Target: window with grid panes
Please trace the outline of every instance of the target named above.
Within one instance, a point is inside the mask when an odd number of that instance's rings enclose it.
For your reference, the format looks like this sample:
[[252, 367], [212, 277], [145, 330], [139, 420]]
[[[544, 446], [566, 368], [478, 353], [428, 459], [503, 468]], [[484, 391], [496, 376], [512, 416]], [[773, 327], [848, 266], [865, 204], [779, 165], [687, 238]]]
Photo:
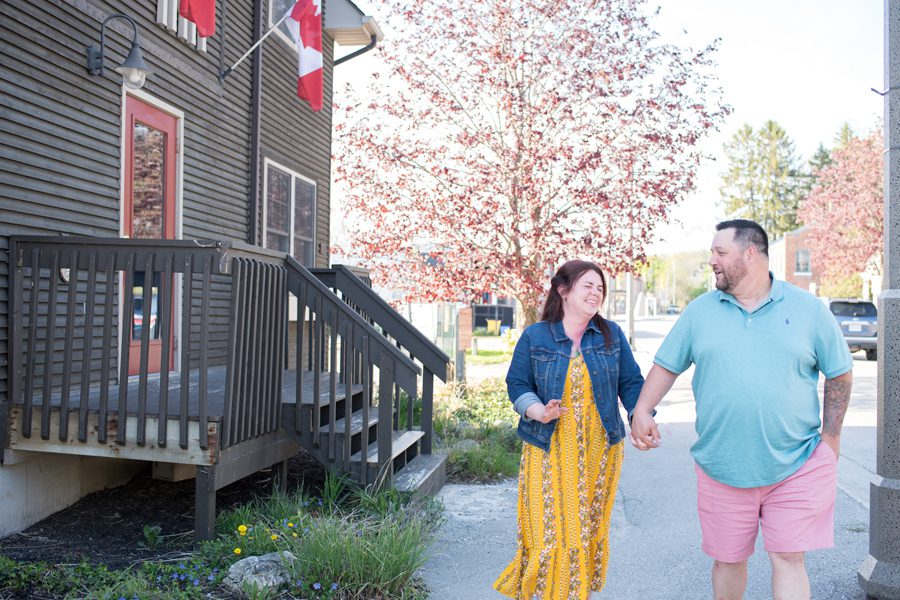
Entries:
[[315, 256], [315, 225], [316, 183], [296, 173], [273, 162], [267, 160], [265, 166], [265, 222], [264, 243], [266, 248], [288, 253], [305, 266], [314, 266]]

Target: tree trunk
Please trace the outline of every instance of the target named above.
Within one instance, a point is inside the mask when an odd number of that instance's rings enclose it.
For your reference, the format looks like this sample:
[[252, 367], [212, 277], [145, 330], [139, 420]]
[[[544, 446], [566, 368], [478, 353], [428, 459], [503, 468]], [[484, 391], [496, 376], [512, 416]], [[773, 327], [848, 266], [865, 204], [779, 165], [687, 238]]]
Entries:
[[538, 321], [539, 315], [539, 306], [533, 301], [528, 302], [518, 299], [522, 317], [521, 327], [522, 329]]

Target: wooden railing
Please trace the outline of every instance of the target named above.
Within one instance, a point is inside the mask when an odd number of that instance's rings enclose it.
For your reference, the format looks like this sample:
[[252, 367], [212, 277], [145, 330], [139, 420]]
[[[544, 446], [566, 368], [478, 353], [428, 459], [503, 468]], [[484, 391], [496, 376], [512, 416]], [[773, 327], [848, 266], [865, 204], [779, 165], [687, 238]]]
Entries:
[[[121, 446], [132, 432], [137, 447], [177, 445], [188, 448], [190, 423], [196, 421], [197, 442], [202, 449], [210, 448], [208, 422], [222, 420], [225, 435], [217, 441], [220, 448], [274, 431], [279, 425], [286, 303], [284, 256], [247, 249], [237, 249], [224, 242], [82, 238], [11, 238], [12, 267], [11, 404], [22, 406], [22, 436], [31, 437], [35, 408], [40, 411], [40, 438], [49, 440], [52, 432], [61, 442], [69, 439], [70, 414], [77, 413], [76, 441], [106, 443], [111, 436]], [[151, 368], [152, 344], [158, 346], [158, 368]], [[88, 414], [97, 412], [96, 432], [88, 427]], [[137, 289], [144, 303], [138, 310], [134, 295]], [[134, 423], [134, 432], [126, 431], [129, 417]], [[134, 341], [129, 333], [134, 314]], [[254, 361], [242, 360], [252, 352]]]
[[[367, 454], [370, 443], [369, 424], [373, 422], [370, 412], [377, 405], [377, 469], [380, 479], [378, 483], [389, 483], [393, 457], [394, 409], [403, 390], [410, 398], [417, 396], [417, 378], [421, 370], [359, 314], [334, 294], [315, 275], [288, 257], [288, 289], [297, 299], [296, 371], [314, 373], [311, 418], [305, 423], [300, 408], [300, 381], [297, 386], [297, 407], [295, 429], [300, 433], [309, 433], [315, 445], [320, 443], [323, 430], [321, 380], [315, 373], [325, 372], [329, 374], [326, 402], [328, 430], [327, 443], [327, 460], [343, 465], [343, 469], [349, 472], [359, 469], [358, 474], [363, 485], [369, 482]], [[358, 441], [360, 460], [358, 466], [352, 463], [353, 439], [351, 432], [355, 422], [360, 428]], [[336, 389], [342, 384], [345, 396], [342, 414], [337, 414]], [[360, 410], [354, 410], [351, 397], [355, 386], [359, 386], [362, 396]], [[338, 436], [334, 433], [341, 433], [341, 448], [336, 447]], [[336, 428], [339, 419], [343, 419], [343, 431]]]
[[396, 392], [392, 427], [397, 430], [402, 424], [408, 429], [420, 428], [424, 433], [421, 446], [423, 454], [431, 454], [433, 442], [433, 407], [434, 375], [446, 383], [450, 358], [395, 310], [349, 267], [342, 265], [336, 265], [328, 269], [314, 269], [310, 271], [349, 306], [374, 325], [378, 332], [395, 344], [397, 348], [412, 360], [421, 364], [422, 373], [421, 388], [421, 416], [419, 422], [414, 421], [416, 394], [407, 394], [406, 423], [400, 424], [400, 394]]

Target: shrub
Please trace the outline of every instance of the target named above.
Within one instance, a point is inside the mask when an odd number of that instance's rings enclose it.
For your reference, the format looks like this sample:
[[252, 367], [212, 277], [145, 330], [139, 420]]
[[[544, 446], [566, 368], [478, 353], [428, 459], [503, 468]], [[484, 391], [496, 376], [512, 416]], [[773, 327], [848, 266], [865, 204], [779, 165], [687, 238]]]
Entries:
[[[436, 403], [434, 424], [436, 434], [440, 440], [440, 447], [449, 454], [449, 480], [454, 481], [489, 481], [517, 475], [522, 443], [514, 432], [518, 417], [508, 399], [505, 383], [495, 378], [471, 387], [457, 386], [450, 387], [447, 394]], [[478, 444], [464, 444], [462, 440], [472, 440]]]

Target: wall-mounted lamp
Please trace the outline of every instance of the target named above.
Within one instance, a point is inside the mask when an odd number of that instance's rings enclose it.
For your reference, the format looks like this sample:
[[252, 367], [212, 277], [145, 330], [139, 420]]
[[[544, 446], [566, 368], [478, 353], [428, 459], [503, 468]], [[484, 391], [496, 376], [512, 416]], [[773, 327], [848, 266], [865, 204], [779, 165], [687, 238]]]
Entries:
[[105, 30], [107, 22], [114, 18], [123, 18], [131, 23], [134, 33], [131, 48], [125, 61], [114, 69], [123, 76], [124, 85], [131, 89], [139, 89], [143, 86], [149, 71], [142, 58], [139, 42], [139, 33], [138, 26], [132, 18], [123, 14], [113, 14], [106, 18], [101, 25], [100, 45], [99, 49], [93, 45], [87, 47], [87, 70], [92, 75], [103, 75], [104, 70], [103, 65], [105, 42]]

